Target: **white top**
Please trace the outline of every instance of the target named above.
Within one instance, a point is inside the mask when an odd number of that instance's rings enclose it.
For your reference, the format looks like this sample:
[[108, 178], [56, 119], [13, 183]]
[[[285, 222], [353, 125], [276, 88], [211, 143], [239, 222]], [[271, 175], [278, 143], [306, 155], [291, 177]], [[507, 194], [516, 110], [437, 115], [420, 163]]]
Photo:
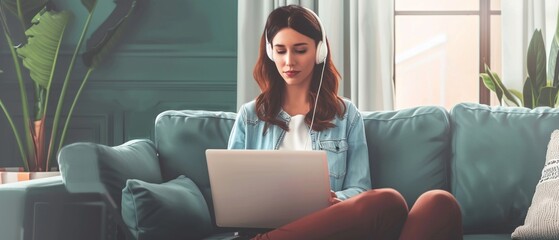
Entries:
[[291, 117], [291, 119], [288, 124], [289, 129], [290, 130], [286, 132], [282, 142], [279, 147], [279, 150], [311, 150], [311, 140], [309, 134], [309, 129], [305, 122], [305, 115], [300, 114]]

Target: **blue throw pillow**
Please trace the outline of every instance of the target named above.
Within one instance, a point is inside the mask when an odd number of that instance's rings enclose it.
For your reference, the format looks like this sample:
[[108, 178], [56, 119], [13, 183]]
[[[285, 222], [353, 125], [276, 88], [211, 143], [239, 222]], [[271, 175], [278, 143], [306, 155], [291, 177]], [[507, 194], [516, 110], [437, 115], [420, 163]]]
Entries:
[[193, 181], [181, 175], [176, 179], [160, 184], [148, 183], [140, 180], [132, 179], [128, 180], [125, 187], [122, 191], [121, 211], [123, 219], [136, 239], [148, 240], [151, 239], [158, 240], [162, 239], [171, 240], [197, 239], [208, 235], [212, 230], [212, 223], [207, 205], [199, 189]]

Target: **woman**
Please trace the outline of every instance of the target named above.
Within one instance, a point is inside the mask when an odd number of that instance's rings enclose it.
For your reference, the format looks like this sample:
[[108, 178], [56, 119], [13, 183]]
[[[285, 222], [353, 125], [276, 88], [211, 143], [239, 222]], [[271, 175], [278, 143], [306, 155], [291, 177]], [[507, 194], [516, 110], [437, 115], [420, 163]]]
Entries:
[[340, 98], [337, 94], [340, 76], [336, 69], [328, 52], [329, 47], [319, 18], [311, 10], [295, 5], [276, 8], [269, 16], [261, 40], [259, 57], [254, 70], [254, 77], [262, 92], [255, 100], [245, 104], [240, 109], [229, 140], [228, 149], [326, 150], [330, 174], [331, 194], [331, 206], [264, 234], [257, 234], [253, 239], [429, 239], [462, 239], [461, 219], [459, 206], [451, 194], [441, 190], [430, 191], [420, 196], [409, 214], [405, 199], [394, 189], [371, 189], [369, 161], [363, 121], [358, 110], [349, 100]]

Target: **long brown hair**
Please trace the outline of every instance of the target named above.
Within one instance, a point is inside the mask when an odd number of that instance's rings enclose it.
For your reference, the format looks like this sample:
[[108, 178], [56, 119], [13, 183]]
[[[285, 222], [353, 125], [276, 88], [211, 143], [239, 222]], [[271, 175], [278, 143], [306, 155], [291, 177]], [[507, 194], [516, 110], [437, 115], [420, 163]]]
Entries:
[[[268, 58], [266, 51], [266, 34], [269, 41], [271, 41], [279, 31], [285, 28], [291, 28], [300, 33], [314, 40], [317, 45], [322, 39], [322, 34], [319, 22], [312, 13], [300, 6], [296, 5], [291, 5], [275, 9], [268, 17], [264, 31], [261, 37], [259, 54], [257, 62], [254, 68], [253, 75], [262, 93], [256, 98], [256, 111], [258, 118], [266, 122], [265, 130], [271, 124], [276, 125], [287, 131], [288, 127], [285, 122], [277, 118], [282, 106], [283, 96], [286, 84], [276, 67], [274, 62]], [[346, 107], [342, 99], [337, 95], [340, 75], [334, 65], [330, 54], [328, 54], [324, 63], [316, 64], [314, 68], [309, 91], [310, 107], [311, 111], [308, 112], [305, 117], [305, 121], [309, 126], [312, 119], [312, 111], [316, 98], [322, 72], [323, 64], [327, 64], [324, 68], [323, 82], [320, 91], [314, 122], [312, 128], [316, 131], [320, 131], [336, 126], [330, 122], [337, 116], [341, 118], [346, 110]], [[326, 42], [328, 49], [330, 45]]]

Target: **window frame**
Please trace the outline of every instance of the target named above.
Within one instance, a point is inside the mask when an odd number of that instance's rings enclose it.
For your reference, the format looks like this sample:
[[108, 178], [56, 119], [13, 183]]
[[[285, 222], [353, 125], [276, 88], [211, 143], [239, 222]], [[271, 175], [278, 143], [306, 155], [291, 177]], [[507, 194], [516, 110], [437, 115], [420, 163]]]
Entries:
[[[479, 0], [479, 10], [416, 10], [412, 11], [408, 10], [398, 11], [395, 7], [395, 0], [394, 3], [394, 23], [396, 23], [396, 16], [456, 16], [477, 15], [479, 18], [479, 71], [480, 74], [485, 72], [485, 64], [491, 67], [491, 17], [497, 15], [501, 15], [501, 10], [491, 10], [491, 0]], [[481, 77], [479, 79], [479, 103], [490, 105], [490, 92], [483, 84]], [[393, 66], [393, 82], [396, 86], [396, 62], [394, 59]], [[396, 40], [396, 31], [393, 31], [393, 39]], [[396, 50], [394, 48], [394, 56]]]

